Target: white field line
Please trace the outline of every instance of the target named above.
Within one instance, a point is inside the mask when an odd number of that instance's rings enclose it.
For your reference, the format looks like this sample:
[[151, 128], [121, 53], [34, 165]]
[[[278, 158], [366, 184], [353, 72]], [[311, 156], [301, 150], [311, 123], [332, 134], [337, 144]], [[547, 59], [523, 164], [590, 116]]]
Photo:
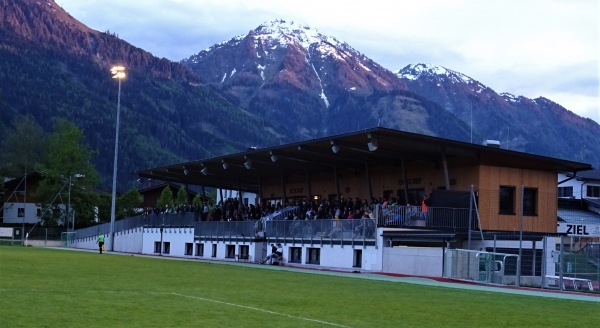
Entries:
[[331, 326], [350, 328], [351, 327], [347, 326], [330, 322], [314, 319], [286, 314], [254, 307], [248, 306], [227, 302], [216, 300], [200, 297], [187, 295], [176, 293], [170, 293], [173, 295], [193, 299], [210, 302], [232, 306], [254, 311], [256, 311], [282, 316], [294, 319], [301, 320], [309, 321]]

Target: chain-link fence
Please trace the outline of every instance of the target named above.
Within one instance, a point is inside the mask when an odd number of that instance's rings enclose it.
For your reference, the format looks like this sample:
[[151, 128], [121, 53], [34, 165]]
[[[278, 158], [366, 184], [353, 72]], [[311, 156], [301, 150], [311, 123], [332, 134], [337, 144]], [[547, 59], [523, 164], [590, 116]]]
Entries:
[[[486, 247], [479, 250], [453, 249], [446, 249], [444, 256], [444, 277], [483, 283], [523, 286], [600, 293], [600, 238], [537, 236], [528, 235], [523, 243], [521, 249], [515, 247], [517, 242], [515, 238], [510, 238], [513, 247], [504, 246], [500, 247]], [[498, 237], [507, 238], [506, 234]], [[490, 246], [490, 239], [486, 244]]]
[[446, 249], [444, 256], [444, 277], [455, 279], [466, 280], [482, 283], [490, 283], [507, 285], [512, 284], [516, 284], [518, 262], [519, 256], [514, 254], [460, 249]]
[[24, 244], [33, 245], [31, 244], [49, 245], [48, 242], [57, 242], [52, 244], [60, 244], [62, 235], [66, 230], [66, 228], [56, 227], [58, 228], [50, 228], [37, 225], [33, 226], [26, 225], [21, 227], [10, 227], [7, 229], [12, 229], [14, 232], [12, 236], [8, 238], [0, 238], [0, 245], [26, 245]]
[[553, 262], [551, 274], [546, 275], [545, 287], [552, 288], [580, 290], [593, 290], [600, 293], [600, 238], [571, 236], [559, 238], [553, 254]]

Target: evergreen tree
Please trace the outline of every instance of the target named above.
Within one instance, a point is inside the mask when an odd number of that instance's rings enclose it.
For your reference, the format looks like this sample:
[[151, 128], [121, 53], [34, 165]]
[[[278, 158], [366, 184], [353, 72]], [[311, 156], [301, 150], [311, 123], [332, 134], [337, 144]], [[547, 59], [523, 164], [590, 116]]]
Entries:
[[136, 188], [132, 188], [119, 198], [117, 202], [118, 206], [117, 207], [119, 215], [118, 218], [131, 217], [137, 215], [139, 211], [141, 205], [143, 201], [143, 197]]
[[177, 194], [177, 205], [188, 204], [188, 195], [187, 191], [184, 186], [181, 186]]
[[202, 204], [202, 198], [200, 193], [197, 193], [194, 198], [192, 202], [193, 205], [197, 205], [198, 206]]
[[158, 200], [157, 201], [157, 205], [159, 208], [163, 208], [167, 206], [168, 206], [172, 207], [173, 203], [173, 194], [169, 185], [168, 185], [166, 186], [165, 186]]

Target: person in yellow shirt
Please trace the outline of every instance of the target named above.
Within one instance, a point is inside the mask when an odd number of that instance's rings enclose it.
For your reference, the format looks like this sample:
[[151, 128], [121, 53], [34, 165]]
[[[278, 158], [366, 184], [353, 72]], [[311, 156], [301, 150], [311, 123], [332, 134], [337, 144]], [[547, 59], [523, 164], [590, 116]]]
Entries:
[[104, 243], [105, 239], [103, 234], [101, 234], [98, 236], [97, 243], [99, 246], [99, 253], [102, 254], [104, 246]]

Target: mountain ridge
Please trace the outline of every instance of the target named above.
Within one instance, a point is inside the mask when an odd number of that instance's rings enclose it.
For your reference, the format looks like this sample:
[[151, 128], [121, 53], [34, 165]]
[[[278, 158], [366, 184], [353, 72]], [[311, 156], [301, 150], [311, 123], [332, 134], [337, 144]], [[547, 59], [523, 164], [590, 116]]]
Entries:
[[[267, 143], [275, 137], [282, 139], [283, 133], [269, 126], [260, 118], [230, 103], [181, 64], [158, 58], [143, 50], [133, 46], [113, 35], [82, 28], [75, 22], [69, 22], [70, 16], [60, 10], [53, 1], [44, 2], [44, 6], [33, 0], [14, 1], [0, 0], [2, 11], [0, 15], [0, 77], [0, 126], [8, 127], [17, 116], [30, 114], [45, 131], [51, 131], [54, 118], [65, 118], [76, 124], [84, 133], [88, 145], [99, 153], [94, 162], [103, 179], [102, 188], [109, 188], [112, 172], [112, 158], [115, 134], [117, 87], [109, 72], [113, 64], [120, 63], [126, 67], [127, 77], [123, 82], [121, 94], [121, 121], [119, 141], [118, 190], [135, 186], [135, 177], [130, 173], [143, 169], [189, 159], [222, 154], [245, 149], [249, 143]], [[95, 49], [80, 46], [96, 41]], [[28, 17], [26, 22], [20, 21], [19, 17]], [[51, 15], [62, 15], [62, 20]]]
[[[345, 43], [319, 33], [307, 26], [282, 20], [278, 24], [288, 26], [271, 33], [270, 26], [263, 24], [244, 35], [231, 38], [177, 63], [159, 58], [118, 38], [115, 34], [91, 30], [48, 1], [50, 9], [33, 0], [14, 1], [0, 0], [1, 8], [10, 8], [0, 15], [0, 55], [4, 60], [0, 65], [0, 74], [6, 77], [0, 83], [0, 123], [7, 127], [15, 116], [30, 113], [49, 131], [51, 118], [62, 117], [71, 120], [84, 130], [87, 142], [100, 154], [96, 164], [107, 186], [113, 163], [104, 159], [112, 157], [117, 91], [107, 69], [118, 60], [127, 68], [128, 78], [123, 81], [120, 160], [118, 177], [120, 189], [135, 184], [131, 171], [243, 150], [252, 145], [265, 147], [379, 126], [462, 141], [483, 140], [488, 132], [498, 135], [498, 126], [507, 124], [515, 117], [493, 116], [496, 127], [471, 129], [465, 115], [466, 93], [459, 97], [452, 96], [431, 81], [403, 79]], [[594, 126], [582, 122], [550, 101], [517, 98], [527, 107], [526, 113], [545, 111], [565, 118], [570, 128], [575, 125], [584, 130]], [[508, 109], [516, 111], [522, 108], [510, 107], [505, 97], [484, 89], [471, 98], [476, 119], [483, 119], [476, 113], [487, 113], [489, 103], [503, 104], [490, 112]], [[529, 129], [515, 127], [510, 133], [511, 149], [549, 155], [549, 150], [541, 151], [525, 137]], [[588, 132], [568, 141], [581, 148], [574, 160], [594, 158], [595, 145]], [[440, 85], [460, 91], [462, 87], [442, 81]], [[306, 36], [295, 41], [294, 30], [302, 31]], [[281, 36], [289, 41], [285, 48], [280, 41]], [[16, 17], [29, 17], [26, 23]]]
[[407, 81], [409, 89], [438, 103], [464, 121], [473, 124], [477, 130], [486, 131], [487, 137], [504, 141], [512, 149], [555, 157], [586, 160], [600, 167], [600, 146], [594, 140], [600, 133], [600, 125], [591, 119], [581, 117], [557, 103], [544, 97], [532, 99], [507, 93], [500, 93], [465, 75], [440, 66], [425, 64], [411, 64], [400, 70], [396, 74]]

